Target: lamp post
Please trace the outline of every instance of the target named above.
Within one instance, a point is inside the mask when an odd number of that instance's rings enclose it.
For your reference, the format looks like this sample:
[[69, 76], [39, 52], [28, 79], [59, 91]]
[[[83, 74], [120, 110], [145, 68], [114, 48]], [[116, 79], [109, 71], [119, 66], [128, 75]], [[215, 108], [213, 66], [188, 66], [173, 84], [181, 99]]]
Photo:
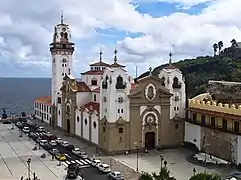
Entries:
[[163, 168], [163, 164], [164, 158], [161, 154], [160, 156], [161, 162], [161, 172]]
[[136, 142], [133, 143], [136, 145], [137, 159], [137, 164], [136, 171], [139, 171], [139, 150], [138, 143]]
[[30, 166], [31, 160], [30, 157], [27, 161], [28, 169], [28, 179], [30, 180]]

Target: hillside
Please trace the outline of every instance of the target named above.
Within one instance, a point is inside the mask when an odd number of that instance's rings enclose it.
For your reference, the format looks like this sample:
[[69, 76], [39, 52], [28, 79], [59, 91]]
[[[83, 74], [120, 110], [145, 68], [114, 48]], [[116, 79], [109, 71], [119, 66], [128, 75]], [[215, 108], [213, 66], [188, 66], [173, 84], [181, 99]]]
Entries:
[[[190, 59], [182, 60], [172, 64], [179, 68], [183, 73], [186, 81], [186, 88], [187, 98], [190, 98], [199, 94], [206, 92], [208, 83], [209, 80], [226, 81], [241, 81], [241, 59], [233, 54], [227, 53], [223, 53], [223, 51], [218, 55], [213, 56], [215, 57], [208, 56], [202, 57], [198, 57], [194, 59]], [[157, 75], [158, 73], [166, 64], [155, 68], [153, 71], [153, 74]], [[138, 79], [147, 75], [149, 73], [147, 72], [138, 77]], [[238, 51], [241, 49], [237, 50]]]

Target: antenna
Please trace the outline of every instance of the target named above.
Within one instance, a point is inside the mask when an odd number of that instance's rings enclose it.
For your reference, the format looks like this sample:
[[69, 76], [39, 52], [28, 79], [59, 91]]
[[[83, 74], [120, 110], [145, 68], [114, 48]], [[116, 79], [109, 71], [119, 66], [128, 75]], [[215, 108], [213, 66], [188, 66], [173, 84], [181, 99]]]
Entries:
[[138, 66], [136, 66], [136, 79], [138, 76]]

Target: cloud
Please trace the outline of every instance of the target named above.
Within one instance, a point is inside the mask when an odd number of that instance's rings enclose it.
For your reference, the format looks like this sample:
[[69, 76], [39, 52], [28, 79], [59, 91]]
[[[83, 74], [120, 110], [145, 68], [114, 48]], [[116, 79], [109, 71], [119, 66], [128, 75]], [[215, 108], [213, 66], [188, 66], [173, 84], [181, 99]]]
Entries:
[[[90, 0], [86, 1], [72, 0], [53, 0], [49, 1], [45, 0], [39, 1], [24, 0], [20, 1], [10, 0], [2, 0], [0, 8], [0, 76], [6, 75], [19, 76], [47, 76], [51, 74], [51, 58], [48, 46], [52, 39], [53, 27], [59, 22], [61, 9], [64, 13], [64, 21], [70, 25], [72, 32], [72, 37], [76, 44], [76, 49], [74, 65], [75, 76], [88, 69], [88, 64], [97, 60], [100, 47], [104, 47], [104, 57], [107, 62], [111, 62], [113, 58], [114, 41], [118, 41], [118, 58], [120, 62], [126, 64], [132, 75], [135, 75], [135, 66], [139, 66], [139, 72], [144, 71], [150, 66], [154, 66], [159, 65], [168, 61], [168, 53], [172, 49], [174, 61], [187, 57], [194, 57], [200, 55], [212, 54], [212, 44], [220, 40], [227, 46], [231, 39], [241, 39], [241, 23], [238, 18], [241, 16], [241, 0], [147, 0], [102, 0]], [[207, 7], [201, 10], [200, 14], [192, 14], [177, 12], [173, 12], [170, 16], [157, 17], [153, 17], [149, 14], [143, 14], [137, 11], [138, 3], [144, 3], [157, 2], [170, 3], [176, 6], [187, 9], [200, 4], [206, 3]], [[126, 32], [124, 37], [117, 36], [113, 38], [113, 32], [109, 35], [99, 34], [100, 30], [106, 30], [112, 29], [118, 33], [119, 31]], [[134, 37], [129, 34], [140, 34]], [[175, 47], [171, 46], [175, 43]]]

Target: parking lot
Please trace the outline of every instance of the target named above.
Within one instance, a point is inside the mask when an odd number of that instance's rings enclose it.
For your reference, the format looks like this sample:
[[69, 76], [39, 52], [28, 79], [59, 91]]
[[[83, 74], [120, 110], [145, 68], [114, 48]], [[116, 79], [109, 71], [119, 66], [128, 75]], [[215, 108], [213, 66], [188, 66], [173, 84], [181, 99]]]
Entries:
[[[50, 160], [50, 161], [55, 162], [55, 166], [57, 166], [58, 162], [54, 157], [56, 156], [49, 155], [48, 151], [53, 148], [57, 149], [59, 152], [59, 154], [64, 154], [66, 158], [66, 160], [61, 161], [61, 166], [65, 171], [65, 176], [67, 171], [66, 170], [68, 166], [70, 164], [77, 164], [80, 168], [79, 177], [81, 176], [82, 177], [83, 176], [85, 180], [91, 180], [95, 179], [104, 180], [110, 179], [108, 176], [108, 174], [100, 172], [96, 167], [91, 166], [91, 159], [89, 158], [82, 158], [81, 156], [77, 155], [72, 152], [73, 144], [69, 143], [69, 146], [65, 147], [58, 143], [56, 146], [52, 147], [50, 145], [46, 146], [40, 145], [36, 139], [41, 138], [42, 140], [44, 139], [48, 141], [50, 141], [50, 137], [52, 137], [56, 138], [57, 137], [54, 133], [50, 136], [47, 136], [48, 133], [40, 132], [38, 130], [38, 124], [34, 122], [34, 125], [30, 125], [26, 123], [23, 123], [22, 128], [25, 127], [29, 127], [30, 132], [29, 133], [33, 139], [34, 140], [29, 140], [28, 133], [29, 132], [23, 133], [23, 137], [20, 138], [27, 138], [28, 140], [28, 141], [32, 141], [32, 149], [35, 145], [36, 146], [38, 150], [40, 148], [46, 155], [47, 153], [47, 158], [45, 158]], [[67, 140], [63, 136], [63, 141]], [[18, 121], [13, 122], [17, 125], [17, 122], [20, 122]], [[18, 137], [21, 133], [19, 130], [18, 135]], [[77, 148], [79, 146], [73, 145]], [[36, 120], [30, 120], [33, 122]], [[7, 125], [11, 128], [11, 125]], [[79, 148], [82, 150], [81, 146]], [[54, 160], [52, 161], [52, 157]], [[37, 138], [36, 136], [37, 133]], [[45, 149], [46, 151], [43, 150]], [[39, 156], [41, 155], [40, 153]]]
[[12, 126], [11, 124], [0, 124], [0, 179], [8, 180], [15, 179], [19, 180], [22, 176], [27, 179], [28, 175], [28, 168], [27, 161], [30, 157], [31, 161], [30, 165], [31, 173], [31, 178], [34, 172], [35, 172], [38, 178], [43, 179], [49, 179], [53, 180], [62, 179], [65, 177], [66, 173], [64, 166], [57, 166], [57, 161], [52, 161], [50, 157], [43, 159], [40, 158], [40, 154], [47, 153], [42, 149], [35, 151], [32, 150], [33, 146], [34, 146], [34, 142], [30, 140], [27, 136], [19, 137], [20, 133], [18, 129], [14, 127], [14, 130], [11, 130]]

